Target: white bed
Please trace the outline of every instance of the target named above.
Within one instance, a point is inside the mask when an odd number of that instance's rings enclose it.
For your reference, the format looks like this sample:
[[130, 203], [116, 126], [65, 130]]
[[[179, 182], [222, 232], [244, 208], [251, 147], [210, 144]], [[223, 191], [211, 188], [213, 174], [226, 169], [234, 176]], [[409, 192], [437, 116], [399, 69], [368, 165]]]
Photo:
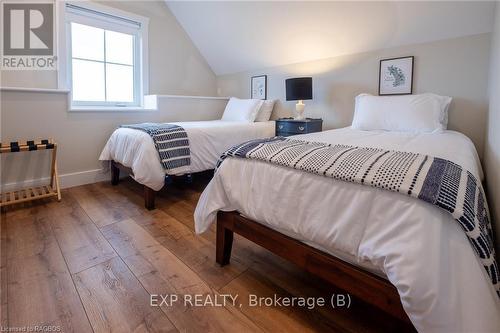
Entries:
[[[458, 223], [447, 213], [425, 202], [393, 192], [341, 181], [255, 160], [227, 158], [201, 196], [195, 212], [195, 226], [198, 233], [204, 232], [215, 221], [217, 211], [237, 211], [255, 221], [388, 279], [398, 290], [404, 308], [417, 330], [424, 332], [498, 332], [500, 328], [500, 302], [487, 274]], [[414, 134], [398, 132], [366, 131], [344, 128], [317, 133], [293, 137], [311, 141], [381, 148], [426, 154], [450, 160], [464, 167], [482, 180], [481, 167], [473, 144], [466, 136], [454, 131]]]
[[[215, 168], [216, 163], [221, 154], [234, 145], [249, 140], [274, 136], [275, 130], [275, 121], [255, 122], [245, 122], [214, 120], [210, 121], [176, 122], [172, 123], [181, 126], [186, 130], [190, 144], [191, 164], [183, 173], [194, 173]], [[166, 172], [162, 166], [159, 156], [152, 139], [148, 134], [142, 131], [128, 128], [119, 128], [112, 133], [98, 160], [107, 161], [112, 160], [132, 169], [136, 181], [156, 191], [163, 187]]]

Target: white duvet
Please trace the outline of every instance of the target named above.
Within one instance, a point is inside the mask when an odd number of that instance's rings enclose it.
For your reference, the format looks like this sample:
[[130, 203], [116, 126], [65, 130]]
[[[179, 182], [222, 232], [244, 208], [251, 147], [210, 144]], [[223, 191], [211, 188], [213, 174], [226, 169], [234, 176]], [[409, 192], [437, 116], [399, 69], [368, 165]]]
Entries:
[[[229, 148], [239, 143], [253, 139], [275, 136], [275, 121], [249, 123], [230, 121], [215, 120], [211, 121], [176, 122], [172, 123], [183, 127], [186, 131], [189, 140], [191, 157], [191, 164], [184, 173], [194, 173], [214, 169], [218, 158]], [[142, 131], [128, 128], [119, 128], [112, 133], [98, 160], [106, 161], [113, 160], [132, 169], [136, 181], [155, 190], [160, 190], [164, 184], [165, 172], [152, 139], [148, 134]]]
[[[388, 279], [398, 290], [405, 310], [416, 328], [422, 332], [500, 332], [500, 302], [483, 267], [458, 223], [446, 212], [425, 202], [393, 192], [341, 181], [255, 160], [227, 158], [201, 196], [195, 212], [195, 225], [197, 233], [202, 233], [215, 221], [217, 210], [229, 211], [236, 210], [249, 218]], [[466, 136], [454, 131], [420, 134], [362, 131], [346, 128], [294, 137], [303, 140], [407, 151], [426, 154], [450, 160], [471, 171], [478, 179], [482, 179], [481, 167], [473, 144]]]

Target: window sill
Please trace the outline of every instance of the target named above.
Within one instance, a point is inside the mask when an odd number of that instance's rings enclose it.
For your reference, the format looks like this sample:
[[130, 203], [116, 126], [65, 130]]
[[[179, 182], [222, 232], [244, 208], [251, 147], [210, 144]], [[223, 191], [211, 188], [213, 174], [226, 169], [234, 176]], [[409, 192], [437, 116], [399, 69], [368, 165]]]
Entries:
[[72, 107], [67, 111], [72, 112], [152, 112], [157, 111], [157, 108], [132, 107], [100, 107], [96, 106], [82, 107], [78, 107], [74, 106], [76, 107]]

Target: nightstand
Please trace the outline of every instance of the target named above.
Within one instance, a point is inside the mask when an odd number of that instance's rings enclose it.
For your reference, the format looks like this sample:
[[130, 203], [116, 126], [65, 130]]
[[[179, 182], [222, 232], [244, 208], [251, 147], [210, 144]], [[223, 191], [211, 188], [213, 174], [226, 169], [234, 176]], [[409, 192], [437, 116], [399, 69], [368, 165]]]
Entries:
[[276, 136], [288, 136], [302, 134], [318, 132], [322, 131], [322, 124], [323, 120], [321, 119], [308, 118], [300, 120], [296, 120], [292, 118], [283, 118], [276, 120]]

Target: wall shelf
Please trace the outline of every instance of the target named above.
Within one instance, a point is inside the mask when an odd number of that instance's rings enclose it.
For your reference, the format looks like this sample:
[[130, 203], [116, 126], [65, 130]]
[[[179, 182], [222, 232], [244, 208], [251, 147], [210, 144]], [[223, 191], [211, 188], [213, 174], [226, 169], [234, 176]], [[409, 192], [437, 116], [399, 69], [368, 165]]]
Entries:
[[44, 93], [64, 94], [68, 94], [70, 91], [67, 89], [60, 89], [44, 88], [40, 88], [20, 87], [0, 87], [0, 91], [5, 92], [23, 92]]

